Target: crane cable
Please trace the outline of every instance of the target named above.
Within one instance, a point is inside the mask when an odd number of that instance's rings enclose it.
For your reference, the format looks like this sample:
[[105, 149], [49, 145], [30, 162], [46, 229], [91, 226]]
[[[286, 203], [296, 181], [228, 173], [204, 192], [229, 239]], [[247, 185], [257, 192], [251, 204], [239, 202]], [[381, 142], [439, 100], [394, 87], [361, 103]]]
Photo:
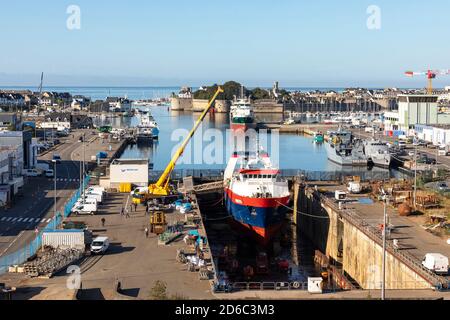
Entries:
[[[305, 213], [297, 210], [296, 212], [301, 215], [302, 215], [314, 218], [323, 219], [329, 219], [329, 217], [325, 216], [317, 216]], [[292, 211], [293, 212], [295, 211], [294, 208], [289, 207], [278, 201], [277, 202], [277, 203], [286, 208]]]
[[212, 204], [207, 204], [209, 203], [203, 204], [203, 205], [207, 207], [213, 207], [217, 205], [221, 202], [223, 201], [224, 197], [223, 195], [221, 198], [222, 199], [220, 199]]

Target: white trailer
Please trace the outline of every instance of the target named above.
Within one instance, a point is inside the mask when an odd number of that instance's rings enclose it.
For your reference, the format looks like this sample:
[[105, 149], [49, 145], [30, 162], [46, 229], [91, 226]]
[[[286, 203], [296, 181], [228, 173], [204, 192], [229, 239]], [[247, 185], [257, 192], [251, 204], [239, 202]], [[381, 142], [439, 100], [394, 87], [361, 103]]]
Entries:
[[77, 249], [84, 250], [86, 245], [90, 239], [87, 239], [83, 230], [57, 230], [53, 231], [47, 231], [43, 232], [42, 237], [42, 246], [48, 246], [57, 249], [57, 248], [64, 249], [73, 248]]
[[448, 257], [438, 253], [427, 253], [424, 258], [422, 262], [422, 265], [426, 268], [436, 273], [445, 274], [447, 274], [449, 265]]

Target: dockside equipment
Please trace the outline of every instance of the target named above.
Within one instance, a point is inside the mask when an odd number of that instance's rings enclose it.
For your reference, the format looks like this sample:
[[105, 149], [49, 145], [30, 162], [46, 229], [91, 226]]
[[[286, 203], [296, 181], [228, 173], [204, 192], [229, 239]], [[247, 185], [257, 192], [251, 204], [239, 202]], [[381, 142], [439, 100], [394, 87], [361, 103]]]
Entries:
[[219, 94], [224, 92], [222, 88], [219, 86], [216, 92], [205, 108], [192, 129], [178, 150], [177, 150], [157, 182], [149, 185], [148, 190], [145, 194], [139, 193], [135, 193], [133, 196], [133, 203], [141, 204], [146, 202], [152, 198], [164, 197], [172, 194], [172, 190], [169, 184], [171, 175], [174, 169], [177, 162], [182, 155], [186, 147], [202, 122], [210, 110], [212, 106], [217, 98]]

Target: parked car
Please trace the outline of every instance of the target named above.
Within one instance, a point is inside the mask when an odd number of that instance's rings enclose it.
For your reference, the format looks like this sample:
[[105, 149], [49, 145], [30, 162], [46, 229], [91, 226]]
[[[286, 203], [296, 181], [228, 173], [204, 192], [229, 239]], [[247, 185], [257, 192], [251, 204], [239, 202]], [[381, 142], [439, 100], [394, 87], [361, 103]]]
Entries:
[[449, 190], [449, 188], [446, 182], [442, 182], [438, 183], [437, 187], [439, 191], [447, 192], [445, 191]]
[[420, 140], [416, 142], [415, 145], [424, 147], [427, 146], [427, 142], [422, 140]]
[[54, 154], [52, 160], [56, 162], [57, 164], [61, 163], [62, 160], [60, 155], [58, 154]]
[[108, 237], [96, 237], [92, 242], [90, 250], [92, 254], [104, 254], [108, 249], [110, 244], [109, 239]]
[[37, 177], [41, 175], [41, 172], [39, 170], [35, 169], [26, 169], [22, 172], [24, 173], [22, 174], [28, 177]]
[[54, 177], [54, 170], [52, 169], [49, 169], [45, 170], [45, 177], [49, 177], [50, 178]]

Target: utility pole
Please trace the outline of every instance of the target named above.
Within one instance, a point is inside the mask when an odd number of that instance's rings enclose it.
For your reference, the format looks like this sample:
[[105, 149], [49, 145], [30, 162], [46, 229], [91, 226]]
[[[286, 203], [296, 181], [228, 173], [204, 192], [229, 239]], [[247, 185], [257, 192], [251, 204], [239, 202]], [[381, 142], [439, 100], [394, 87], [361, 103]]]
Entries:
[[413, 201], [413, 205], [415, 211], [416, 209], [416, 203], [417, 185], [417, 140], [415, 144], [414, 162], [414, 186]]
[[385, 300], [386, 280], [386, 241], [387, 221], [387, 209], [388, 195], [383, 192], [384, 193], [383, 197], [384, 205], [384, 214], [383, 231], [382, 236], [383, 234], [383, 247], [382, 266], [382, 281], [381, 296], [381, 300]]
[[57, 207], [57, 162], [56, 160], [52, 160], [52, 161], [54, 164], [54, 229], [56, 229], [56, 225]]
[[82, 179], [83, 187], [82, 185], [83, 191], [83, 200], [85, 195], [84, 188], [84, 181], [86, 173], [85, 164], [85, 133], [83, 133], [83, 138], [82, 142], [83, 150], [83, 175]]

